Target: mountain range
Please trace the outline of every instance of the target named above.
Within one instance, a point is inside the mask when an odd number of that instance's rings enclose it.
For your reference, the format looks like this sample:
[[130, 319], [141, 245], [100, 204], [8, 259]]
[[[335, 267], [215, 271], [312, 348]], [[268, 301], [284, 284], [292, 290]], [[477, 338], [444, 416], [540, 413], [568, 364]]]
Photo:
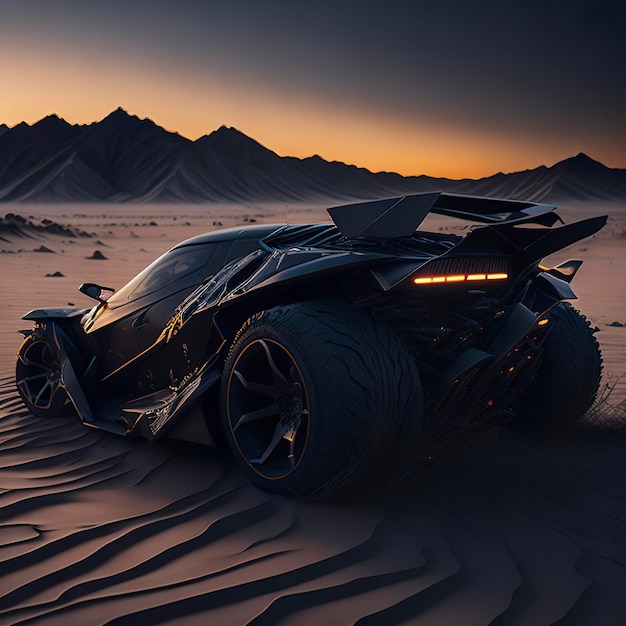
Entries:
[[423, 176], [403, 176], [390, 172], [373, 173], [366, 169], [314, 156], [304, 159], [280, 156], [239, 131], [225, 126], [194, 141], [167, 131], [150, 120], [130, 115], [120, 107], [99, 122], [87, 125], [71, 125], [56, 115], [51, 115], [32, 125], [22, 123], [10, 128], [0, 124], [0, 202], [157, 202], [268, 201], [292, 202], [330, 199], [382, 197], [437, 190], [460, 193], [554, 202], [589, 200], [617, 201], [626, 199], [626, 169], [609, 168], [582, 153], [553, 165], [508, 174], [500, 173], [485, 178], [456, 180]]

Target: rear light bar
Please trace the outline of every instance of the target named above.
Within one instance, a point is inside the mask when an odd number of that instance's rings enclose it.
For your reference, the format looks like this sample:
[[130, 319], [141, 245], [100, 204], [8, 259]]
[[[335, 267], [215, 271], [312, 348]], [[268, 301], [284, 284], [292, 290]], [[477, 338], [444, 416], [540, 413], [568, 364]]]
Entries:
[[479, 281], [502, 280], [508, 279], [508, 273], [473, 273], [471, 274], [458, 274], [450, 275], [428, 276], [416, 277], [413, 281], [415, 285], [443, 283], [456, 283], [468, 281]]

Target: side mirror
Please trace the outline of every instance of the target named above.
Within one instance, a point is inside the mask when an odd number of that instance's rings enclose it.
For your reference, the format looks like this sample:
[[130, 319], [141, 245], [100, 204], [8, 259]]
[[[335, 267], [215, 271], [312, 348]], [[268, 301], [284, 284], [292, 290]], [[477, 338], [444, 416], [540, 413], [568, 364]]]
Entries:
[[109, 287], [105, 287], [92, 283], [84, 283], [79, 286], [79, 291], [87, 296], [100, 302], [101, 303], [105, 303], [110, 296], [115, 292], [115, 289]]

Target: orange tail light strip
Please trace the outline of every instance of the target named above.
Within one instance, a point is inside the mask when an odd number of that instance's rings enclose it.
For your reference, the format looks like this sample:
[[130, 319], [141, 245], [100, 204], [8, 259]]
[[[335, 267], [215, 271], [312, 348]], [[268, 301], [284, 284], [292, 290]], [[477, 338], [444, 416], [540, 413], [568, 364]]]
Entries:
[[438, 276], [428, 276], [418, 277], [413, 280], [416, 285], [442, 283], [455, 283], [469, 281], [502, 280], [508, 279], [508, 273], [488, 273], [486, 274], [461, 274]]

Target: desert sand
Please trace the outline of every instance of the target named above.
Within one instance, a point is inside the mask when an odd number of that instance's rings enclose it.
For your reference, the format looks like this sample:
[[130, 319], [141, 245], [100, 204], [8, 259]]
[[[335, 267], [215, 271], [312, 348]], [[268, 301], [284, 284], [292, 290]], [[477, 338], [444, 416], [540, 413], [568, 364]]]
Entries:
[[[584, 259], [573, 286], [580, 298], [576, 305], [593, 321], [604, 355], [604, 382], [612, 388], [572, 432], [546, 440], [501, 434], [471, 442], [454, 442], [435, 451], [414, 479], [386, 494], [377, 493], [357, 501], [303, 503], [265, 494], [250, 486], [227, 454], [171, 441], [149, 444], [87, 429], [75, 418], [39, 419], [26, 412], [15, 390], [12, 371], [24, 312], [39, 307], [90, 307], [90, 301], [76, 290], [80, 282], [94, 282], [117, 288], [176, 242], [215, 228], [251, 223], [295, 223], [327, 219], [321, 207], [261, 205], [65, 205], [23, 204], [1, 207], [42, 225], [44, 219], [74, 230], [54, 233], [27, 228], [0, 236], [0, 624], [291, 624], [548, 625], [620, 625], [626, 623], [626, 215], [626, 205], [568, 205], [559, 212], [568, 221], [606, 212], [611, 215], [606, 229], [548, 260]], [[432, 228], [463, 228], [441, 217], [431, 221]]]

